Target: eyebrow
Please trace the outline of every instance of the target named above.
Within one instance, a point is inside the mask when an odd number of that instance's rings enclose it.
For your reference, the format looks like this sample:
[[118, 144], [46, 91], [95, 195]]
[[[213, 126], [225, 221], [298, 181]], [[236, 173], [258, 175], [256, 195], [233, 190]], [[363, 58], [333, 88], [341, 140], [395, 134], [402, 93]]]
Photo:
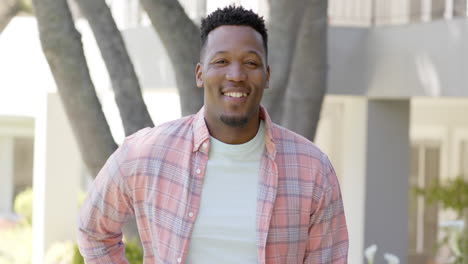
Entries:
[[[256, 57], [257, 55], [260, 59], [261, 57], [260, 53], [254, 50], [248, 50], [247, 53], [256, 55]], [[213, 57], [217, 55], [222, 54], [229, 53], [228, 51], [222, 50], [223, 51], [219, 51], [213, 54]]]

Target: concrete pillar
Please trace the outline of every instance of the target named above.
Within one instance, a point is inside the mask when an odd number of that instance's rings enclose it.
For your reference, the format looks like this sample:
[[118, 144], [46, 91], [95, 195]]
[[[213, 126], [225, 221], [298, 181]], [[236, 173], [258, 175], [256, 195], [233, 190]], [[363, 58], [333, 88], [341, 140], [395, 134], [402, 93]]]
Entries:
[[82, 165], [79, 153], [74, 137], [58, 95], [50, 92], [44, 100], [44, 111], [37, 116], [36, 123], [36, 131], [34, 161], [33, 189], [34, 193], [33, 216], [33, 264], [42, 264], [47, 249], [53, 242], [67, 240], [75, 241], [76, 223], [78, 204], [78, 194]]
[[14, 181], [13, 176], [14, 178], [14, 141], [12, 137], [6, 137], [0, 136], [0, 216], [8, 217], [12, 216], [13, 210], [13, 201]]
[[[410, 149], [409, 134], [410, 100], [369, 100], [367, 112], [366, 183], [365, 224], [365, 237], [364, 241], [366, 245], [376, 244], [384, 251], [397, 255], [401, 259], [402, 263], [406, 263], [407, 251], [408, 196], [409, 186], [409, 155]], [[381, 257], [375, 263], [383, 262], [383, 258]]]
[[409, 100], [369, 100], [362, 98], [353, 98], [346, 101], [344, 113], [345, 117], [343, 133], [343, 174], [342, 185], [345, 207], [350, 234], [350, 250], [349, 263], [364, 263], [363, 249], [373, 244], [377, 244], [379, 248], [375, 263], [384, 263], [383, 253], [387, 252], [397, 255], [403, 264], [407, 262], [407, 226], [408, 218], [407, 213], [408, 193], [409, 155]]

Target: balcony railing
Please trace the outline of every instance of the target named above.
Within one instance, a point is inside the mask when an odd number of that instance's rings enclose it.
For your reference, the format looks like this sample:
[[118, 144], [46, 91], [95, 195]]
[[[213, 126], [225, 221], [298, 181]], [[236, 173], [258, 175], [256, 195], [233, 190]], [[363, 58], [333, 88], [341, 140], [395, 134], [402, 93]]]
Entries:
[[451, 19], [455, 17], [467, 17], [467, 0], [329, 0], [329, 20], [331, 25], [346, 26], [365, 26], [401, 24], [419, 22], [425, 22], [440, 19]]

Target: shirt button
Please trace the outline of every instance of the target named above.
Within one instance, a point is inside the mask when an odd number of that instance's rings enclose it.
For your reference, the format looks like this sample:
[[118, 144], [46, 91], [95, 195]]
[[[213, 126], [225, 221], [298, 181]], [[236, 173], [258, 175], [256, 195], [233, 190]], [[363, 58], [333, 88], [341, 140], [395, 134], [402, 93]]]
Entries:
[[196, 172], [198, 174], [200, 174], [201, 170], [199, 169], [197, 169]]
[[194, 213], [193, 215], [193, 212], [189, 212], [189, 215], [188, 213], [189, 217], [193, 217]]
[[179, 257], [177, 260], [178, 263], [181, 263], [182, 259]]

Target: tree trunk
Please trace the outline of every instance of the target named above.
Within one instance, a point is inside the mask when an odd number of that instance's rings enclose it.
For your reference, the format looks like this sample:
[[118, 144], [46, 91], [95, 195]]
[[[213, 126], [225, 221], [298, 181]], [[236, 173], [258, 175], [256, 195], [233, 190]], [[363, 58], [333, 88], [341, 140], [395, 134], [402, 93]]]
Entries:
[[130, 135], [142, 128], [154, 126], [144, 101], [138, 80], [121, 34], [116, 25], [109, 8], [104, 0], [81, 0], [76, 2], [87, 19], [92, 29], [98, 45], [109, 73], [116, 100], [126, 135]]
[[18, 13], [20, 9], [19, 0], [2, 0], [2, 4], [0, 4], [0, 33], [4, 30], [13, 17]]
[[321, 0], [309, 0], [302, 21], [289, 79], [289, 84], [287, 88], [285, 98], [283, 120], [282, 124], [294, 131], [312, 140], [314, 139], [317, 126], [319, 120], [321, 107], [326, 90], [327, 48], [327, 1]]
[[61, 99], [77, 140], [81, 155], [91, 174], [96, 175], [112, 152], [118, 147], [112, 136], [90, 77], [82, 47], [81, 37], [74, 25], [66, 0], [33, 0], [33, 3], [38, 24], [42, 48], [55, 80]]
[[453, 0], [453, 16], [456, 17], [466, 17], [467, 13], [467, 6], [468, 4], [466, 0]]
[[199, 58], [200, 45], [199, 30], [193, 21], [191, 21], [178, 1], [172, 0], [141, 0], [142, 5], [148, 15], [166, 50], [174, 68], [176, 82], [179, 93], [181, 105], [182, 115], [186, 115], [195, 113], [200, 109], [203, 104], [203, 89], [196, 88], [195, 79], [195, 68]]
[[269, 63], [271, 71], [270, 82], [270, 88], [265, 91], [263, 101], [273, 121], [281, 123], [282, 119], [284, 98], [285, 93], [290, 77], [292, 59], [295, 53], [298, 32], [302, 21], [301, 20], [304, 12], [304, 8], [307, 4], [305, 0], [290, 1], [278, 0], [270, 0], [270, 21], [268, 26], [269, 40]]

